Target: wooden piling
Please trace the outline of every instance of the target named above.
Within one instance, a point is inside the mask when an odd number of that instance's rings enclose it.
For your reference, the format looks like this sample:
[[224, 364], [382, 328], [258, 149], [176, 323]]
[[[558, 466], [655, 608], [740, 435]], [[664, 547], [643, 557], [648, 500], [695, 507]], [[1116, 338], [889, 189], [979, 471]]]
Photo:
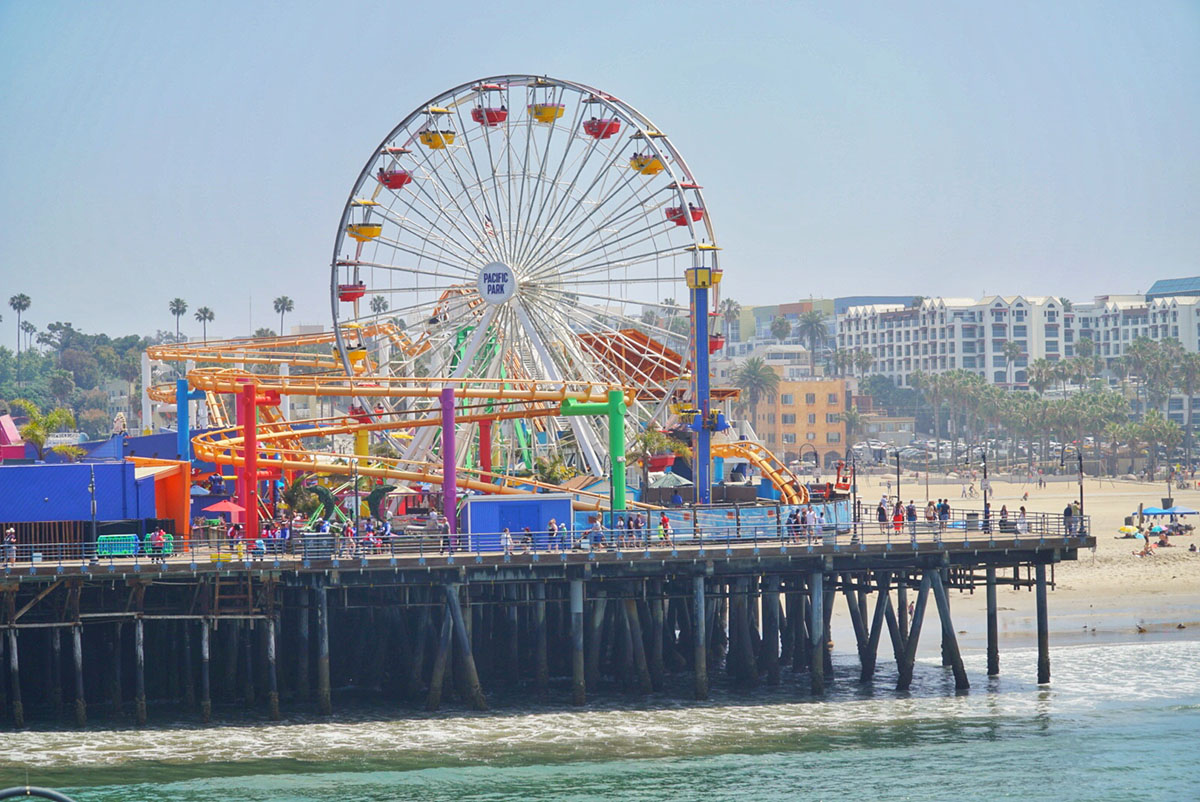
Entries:
[[138, 726], [144, 726], [147, 720], [146, 705], [144, 642], [144, 620], [139, 617], [134, 620], [135, 676], [135, 715]]
[[205, 618], [200, 621], [200, 714], [202, 723], [210, 723], [212, 714], [210, 663], [210, 640], [212, 625], [209, 619]]
[[[954, 631], [949, 632], [950, 637], [948, 639], [944, 626], [942, 629], [941, 650], [941, 664], [944, 668], [953, 666], [953, 652], [957, 645], [952, 646], [949, 640], [953, 640]], [[943, 588], [948, 581], [948, 569], [944, 567], [938, 571], [938, 578]], [[937, 599], [937, 594], [935, 589], [935, 602]], [[941, 613], [939, 604], [939, 617]], [[938, 583], [934, 583], [936, 588]]]
[[277, 680], [276, 649], [276, 622], [273, 617], [266, 620], [267, 659], [267, 676], [269, 716], [273, 720], [280, 720], [279, 694]]
[[823, 695], [825, 691], [824, 682], [824, 657], [826, 637], [825, 632], [824, 599], [824, 573], [820, 570], [811, 572], [808, 582], [810, 614], [809, 625], [810, 646], [809, 655], [810, 687], [812, 695]]
[[76, 727], [85, 727], [87, 722], [86, 703], [84, 695], [84, 683], [82, 641], [82, 627], [79, 623], [72, 626], [72, 637], [75, 687], [74, 706]]
[[[648, 602], [649, 606], [651, 625], [649, 664], [652, 682], [655, 691], [663, 691], [665, 682], [664, 641], [665, 636], [664, 627], [664, 611], [663, 588], [662, 580], [651, 580], [650, 587], [651, 597]], [[704, 608], [701, 602], [698, 615], [702, 617], [704, 613]], [[703, 633], [703, 621], [699, 627]]]
[[327, 587], [319, 582], [313, 589], [316, 596], [318, 649], [317, 666], [318, 700], [318, 710], [323, 715], [331, 715], [332, 711], [330, 676], [330, 662]]
[[180, 669], [182, 674], [184, 705], [189, 710], [194, 709], [196, 703], [192, 646], [190, 631], [190, 621], [184, 620], [179, 622], [179, 627], [182, 644], [182, 656]]
[[644, 645], [644, 639], [636, 599], [626, 597], [623, 602], [626, 623], [629, 628], [634, 666], [637, 678], [639, 692], [645, 695], [653, 691], [653, 685], [648, 666]]
[[8, 636], [10, 679], [10, 697], [13, 726], [18, 729], [23, 728], [25, 723], [21, 691], [21, 680], [20, 676], [17, 631], [15, 627], [10, 626], [8, 630]]
[[243, 685], [243, 697], [246, 707], [252, 707], [256, 701], [254, 654], [254, 621], [244, 621], [241, 626], [240, 638], [243, 663], [242, 675]]
[[583, 622], [584, 602], [584, 588], [582, 579], [570, 579], [570, 628], [572, 679], [572, 704], [583, 705], [586, 701], [586, 685]]
[[488, 706], [482, 690], [473, 655], [470, 635], [465, 624], [459, 595], [461, 586], [457, 584], [447, 584], [445, 588], [448, 608], [453, 618], [454, 626], [454, 635], [459, 651], [465, 676], [467, 696], [473, 709], [480, 711], [487, 710]]
[[297, 614], [295, 690], [297, 698], [302, 701], [308, 701], [311, 697], [311, 687], [309, 675], [311, 658], [310, 653], [310, 635], [311, 619], [308, 589], [300, 588], [298, 594], [299, 598]]
[[899, 669], [899, 676], [897, 686], [897, 691], [908, 691], [911, 685], [915, 658], [931, 583], [931, 576], [938, 569], [930, 569], [923, 572], [919, 588], [910, 629], [905, 642], [905, 651]]
[[872, 660], [868, 657], [869, 641], [869, 632], [859, 602], [858, 594], [853, 586], [850, 574], [843, 574], [843, 595], [846, 601], [856, 642], [856, 648], [860, 661], [860, 682], [864, 675], [868, 675], [867, 669]]
[[988, 566], [986, 570], [987, 629], [987, 673], [989, 677], [998, 676], [1000, 672], [999, 663], [998, 636], [998, 616], [996, 582], [996, 570], [994, 566]]
[[112, 629], [106, 641], [110, 660], [109, 689], [109, 697], [110, 705], [114, 715], [121, 715], [123, 706], [122, 693], [122, 623], [118, 622], [112, 624]]
[[443, 689], [448, 657], [451, 650], [451, 638], [454, 625], [453, 618], [447, 606], [443, 611], [440, 633], [431, 672], [430, 682], [426, 702], [426, 710], [431, 712], [439, 709]]
[[897, 593], [896, 614], [898, 619], [899, 633], [902, 639], [906, 641], [909, 636], [909, 623], [907, 593], [907, 578], [906, 573], [901, 575], [900, 580], [897, 586]]
[[549, 684], [549, 667], [547, 650], [546, 593], [546, 587], [544, 582], [536, 582], [533, 587], [535, 601], [533, 615], [534, 641], [534, 684], [538, 693], [543, 695], [548, 692]]
[[50, 631], [50, 670], [49, 674], [50, 688], [50, 700], [56, 721], [63, 717], [63, 703], [61, 669], [62, 665], [61, 642], [61, 627], [52, 627]]
[[1037, 681], [1039, 685], [1050, 684], [1050, 669], [1046, 567], [1045, 563], [1038, 562], [1035, 569], [1036, 573], [1036, 595], [1038, 652]]
[[862, 663], [860, 677], [860, 682], [868, 682], [872, 681], [877, 662], [878, 646], [884, 624], [885, 614], [890, 601], [889, 590], [889, 572], [880, 572], [877, 577], [876, 584], [877, 597], [875, 610], [870, 624], [866, 649], [862, 654]]
[[[708, 617], [706, 613], [698, 613], [695, 617], [696, 624], [693, 629], [694, 696], [698, 700], [708, 699], [709, 685], [707, 667], [707, 643], [706, 627]], [[694, 607], [699, 611], [706, 611], [705, 594], [705, 577], [701, 575], [693, 576], [693, 599]]]
[[965, 690], [969, 688], [969, 682], [961, 656], [951, 618], [949, 598], [940, 571], [934, 571], [931, 578], [931, 584], [938, 610], [941, 626], [943, 651], [950, 662], [955, 678], [956, 690]]
[[780, 668], [779, 579], [776, 575], [765, 578], [766, 591], [762, 597], [763, 619], [763, 629], [761, 655], [768, 685], [778, 685], [780, 681]]

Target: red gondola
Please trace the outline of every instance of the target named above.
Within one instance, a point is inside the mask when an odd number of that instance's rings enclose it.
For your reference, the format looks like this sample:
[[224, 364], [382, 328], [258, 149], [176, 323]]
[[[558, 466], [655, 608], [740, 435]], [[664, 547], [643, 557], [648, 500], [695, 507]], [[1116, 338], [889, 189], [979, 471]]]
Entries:
[[508, 113], [507, 109], [503, 106], [496, 108], [475, 107], [471, 113], [471, 117], [475, 122], [489, 126], [495, 126], [506, 120]]
[[607, 139], [619, 132], [621, 125], [619, 120], [615, 118], [592, 118], [584, 122], [583, 126], [585, 133], [596, 139]]
[[724, 335], [720, 334], [712, 334], [709, 338], [709, 353], [714, 353], [724, 347], [726, 341]]
[[350, 302], [359, 300], [366, 294], [365, 282], [359, 282], [355, 284], [343, 284], [339, 285], [338, 290], [339, 300], [342, 302]]
[[692, 221], [697, 222], [701, 221], [704, 215], [704, 211], [703, 207], [697, 207], [689, 203], [685, 214], [683, 207], [667, 207], [666, 214], [667, 219], [673, 222], [678, 226], [686, 226], [688, 222], [687, 218], [689, 213]]
[[385, 170], [381, 168], [378, 173], [377, 178], [381, 184], [390, 189], [396, 190], [403, 187], [412, 181], [412, 175], [408, 171], [402, 170]]

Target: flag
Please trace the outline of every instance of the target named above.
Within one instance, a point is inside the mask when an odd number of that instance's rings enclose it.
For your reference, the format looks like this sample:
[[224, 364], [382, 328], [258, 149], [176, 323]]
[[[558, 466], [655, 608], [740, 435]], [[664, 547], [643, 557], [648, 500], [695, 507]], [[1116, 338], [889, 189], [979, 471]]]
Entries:
[[496, 234], [490, 215], [486, 215], [484, 221], [484, 230], [487, 236], [496, 237]]

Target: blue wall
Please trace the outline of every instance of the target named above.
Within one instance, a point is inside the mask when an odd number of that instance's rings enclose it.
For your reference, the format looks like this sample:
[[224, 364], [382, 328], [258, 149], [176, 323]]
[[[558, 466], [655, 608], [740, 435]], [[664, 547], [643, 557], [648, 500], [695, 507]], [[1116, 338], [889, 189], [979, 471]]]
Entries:
[[98, 463], [94, 464], [61, 464], [0, 466], [0, 521], [15, 523], [46, 521], [74, 521], [91, 520], [89, 484], [91, 469], [95, 469], [96, 485], [97, 519], [102, 521], [155, 517], [155, 494], [153, 477], [136, 482], [134, 466], [130, 463]]
[[541, 550], [548, 548], [547, 527], [550, 519], [554, 517], [560, 526], [564, 524], [570, 526], [573, 517], [570, 498], [528, 496], [524, 497], [472, 497], [464, 504], [462, 530], [471, 534], [471, 550], [498, 550], [500, 546], [499, 532], [507, 526], [518, 545], [524, 527], [528, 526], [534, 535], [535, 547]]

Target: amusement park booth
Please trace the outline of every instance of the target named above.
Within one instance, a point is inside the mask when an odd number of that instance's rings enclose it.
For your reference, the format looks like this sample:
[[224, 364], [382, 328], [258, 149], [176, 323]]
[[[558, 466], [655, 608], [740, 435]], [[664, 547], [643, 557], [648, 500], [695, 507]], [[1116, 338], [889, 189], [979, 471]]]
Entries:
[[547, 532], [549, 521], [554, 518], [558, 524], [570, 527], [573, 517], [571, 494], [562, 493], [502, 496], [470, 496], [464, 500], [461, 513], [462, 531], [469, 533], [469, 550], [501, 550], [500, 531], [507, 527], [517, 543], [520, 539], [524, 528], [528, 527], [533, 535], [535, 549], [544, 550], [550, 547]]

